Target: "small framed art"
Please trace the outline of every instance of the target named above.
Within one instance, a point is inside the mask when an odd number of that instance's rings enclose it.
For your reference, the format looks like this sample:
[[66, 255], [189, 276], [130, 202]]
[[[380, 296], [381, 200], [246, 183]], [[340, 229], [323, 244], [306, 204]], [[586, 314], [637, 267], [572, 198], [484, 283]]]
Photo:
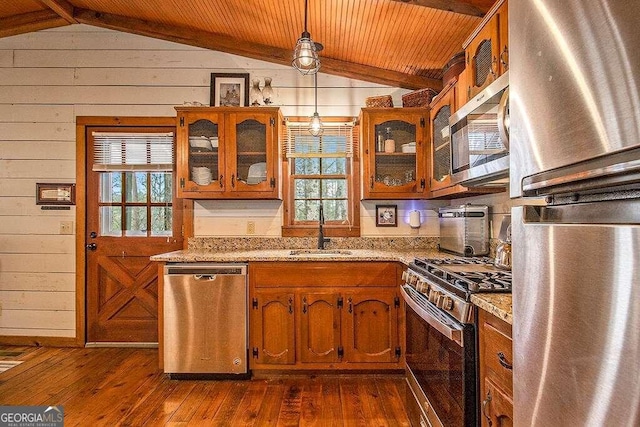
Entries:
[[75, 205], [75, 184], [65, 183], [36, 183], [36, 205]]
[[210, 106], [222, 106], [241, 107], [248, 106], [249, 102], [249, 73], [211, 73], [210, 102]]
[[397, 227], [397, 205], [376, 205], [376, 227]]

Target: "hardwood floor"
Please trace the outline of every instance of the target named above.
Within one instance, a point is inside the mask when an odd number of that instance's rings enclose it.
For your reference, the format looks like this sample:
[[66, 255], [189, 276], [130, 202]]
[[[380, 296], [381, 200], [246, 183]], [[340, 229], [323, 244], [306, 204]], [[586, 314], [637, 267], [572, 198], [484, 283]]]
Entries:
[[171, 380], [157, 369], [157, 350], [116, 348], [92, 349], [13, 347], [0, 346], [0, 360], [21, 360], [23, 363], [0, 374], [0, 405], [63, 405], [65, 415], [65, 426], [153, 426], [157, 425], [176, 426], [207, 425], [250, 426], [410, 426], [403, 404], [404, 381], [400, 375], [333, 375], [283, 376], [245, 381]]

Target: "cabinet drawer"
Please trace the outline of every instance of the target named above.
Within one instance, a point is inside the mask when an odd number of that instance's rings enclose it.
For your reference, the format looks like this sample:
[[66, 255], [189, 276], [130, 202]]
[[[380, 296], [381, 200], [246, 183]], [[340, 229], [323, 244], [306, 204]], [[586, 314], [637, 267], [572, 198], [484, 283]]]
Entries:
[[484, 346], [482, 346], [481, 362], [486, 366], [486, 375], [492, 378], [500, 387], [512, 394], [512, 383], [513, 379], [512, 368], [513, 359], [512, 342], [510, 330], [510, 325], [501, 323], [496, 317], [488, 317], [481, 320], [481, 333], [484, 338]]
[[398, 263], [382, 262], [266, 262], [264, 263], [251, 263], [249, 267], [249, 275], [250, 281], [256, 288], [269, 287], [292, 287], [296, 286], [333, 287], [364, 287], [368, 286], [383, 287], [398, 287], [400, 271]]

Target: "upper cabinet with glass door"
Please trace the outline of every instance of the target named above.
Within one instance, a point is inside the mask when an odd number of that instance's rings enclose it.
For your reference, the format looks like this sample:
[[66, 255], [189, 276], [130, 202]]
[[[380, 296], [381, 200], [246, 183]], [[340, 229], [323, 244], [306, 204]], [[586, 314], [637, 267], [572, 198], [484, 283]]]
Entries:
[[508, 4], [507, 0], [498, 0], [463, 46], [465, 50], [465, 69], [461, 76], [459, 86], [460, 93], [458, 98], [461, 106], [470, 100], [498, 77], [508, 70]]
[[265, 107], [255, 108], [206, 107], [177, 107], [178, 117], [178, 197], [198, 199], [218, 198], [223, 199], [278, 199], [280, 195], [278, 183], [278, 129], [282, 119], [278, 108]]
[[427, 163], [429, 144], [429, 110], [425, 108], [364, 108], [361, 112], [361, 118], [363, 173], [362, 187], [363, 199], [399, 199], [422, 198], [428, 194]]

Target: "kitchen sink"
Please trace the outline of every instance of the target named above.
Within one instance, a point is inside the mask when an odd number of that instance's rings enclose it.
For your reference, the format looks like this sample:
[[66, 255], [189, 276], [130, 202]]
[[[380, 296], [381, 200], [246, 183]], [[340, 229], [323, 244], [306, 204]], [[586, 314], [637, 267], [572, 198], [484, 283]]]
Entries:
[[312, 249], [301, 249], [299, 250], [291, 250], [289, 255], [296, 256], [333, 256], [346, 255], [350, 255], [353, 253], [348, 250], [334, 250]]

